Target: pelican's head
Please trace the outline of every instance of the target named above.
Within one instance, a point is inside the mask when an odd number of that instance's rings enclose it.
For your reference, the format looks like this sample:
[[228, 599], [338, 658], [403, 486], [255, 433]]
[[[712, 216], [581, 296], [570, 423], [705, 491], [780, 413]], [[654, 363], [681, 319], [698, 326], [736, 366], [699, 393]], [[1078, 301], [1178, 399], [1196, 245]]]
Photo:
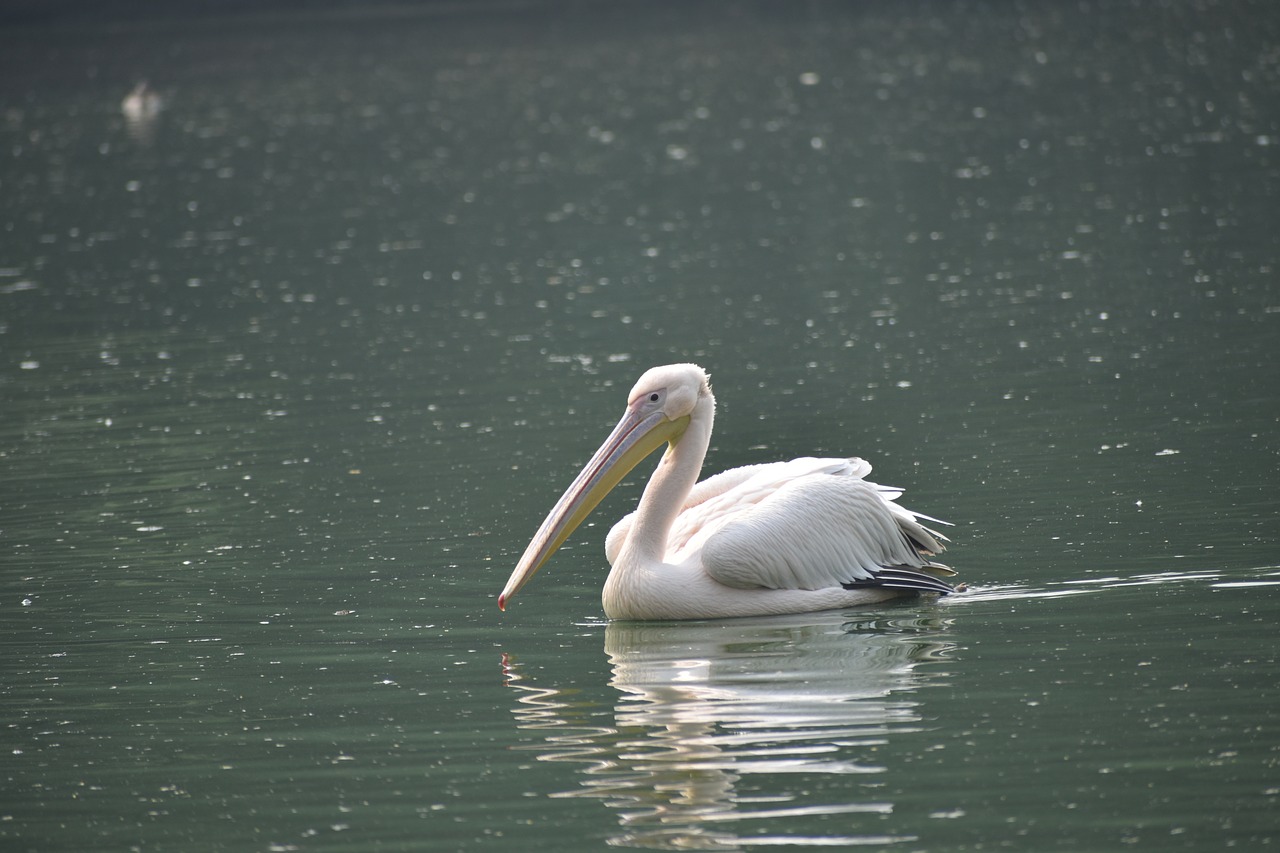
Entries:
[[659, 408], [672, 420], [691, 415], [699, 399], [710, 395], [709, 376], [699, 365], [684, 363], [654, 367], [645, 372], [631, 389], [628, 398], [628, 409], [645, 400]]
[[630, 392], [625, 413], [615, 428], [555, 505], [524, 552], [499, 598], [499, 607], [505, 609], [506, 603], [542, 566], [599, 503], [638, 463], [664, 444], [675, 445], [684, 433], [700, 400], [711, 400], [707, 374], [701, 367], [691, 364], [674, 364], [652, 368], [642, 375]]

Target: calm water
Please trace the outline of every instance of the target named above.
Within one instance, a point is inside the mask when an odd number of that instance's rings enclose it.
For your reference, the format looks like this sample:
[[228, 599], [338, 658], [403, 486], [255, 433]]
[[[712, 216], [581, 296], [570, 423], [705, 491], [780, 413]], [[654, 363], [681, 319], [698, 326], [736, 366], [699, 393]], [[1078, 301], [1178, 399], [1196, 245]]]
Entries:
[[[1280, 496], [1280, 15], [1268, 3], [927, 4], [516, 5], [472, 12], [450, 6], [119, 22], [107, 30], [67, 16], [0, 29], [0, 721], [0, 846], [7, 850], [528, 850], [595, 849], [1212, 850], [1280, 845], [1280, 571], [1276, 525]], [[955, 522], [949, 556], [971, 589], [949, 599], [778, 619], [659, 625], [603, 622], [604, 530], [636, 501], [644, 467], [502, 615], [495, 596], [542, 515], [619, 415], [629, 383], [651, 363], [696, 359], [712, 372], [721, 404], [710, 469], [811, 453], [863, 455], [920, 510]], [[144, 77], [165, 101], [154, 117], [129, 120], [121, 100]]]

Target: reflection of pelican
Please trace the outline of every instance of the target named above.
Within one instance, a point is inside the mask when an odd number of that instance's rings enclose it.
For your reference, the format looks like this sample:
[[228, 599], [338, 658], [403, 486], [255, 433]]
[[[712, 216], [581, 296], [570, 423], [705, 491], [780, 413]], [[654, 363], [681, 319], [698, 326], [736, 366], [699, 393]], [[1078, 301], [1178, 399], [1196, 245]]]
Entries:
[[681, 364], [649, 369], [631, 390], [625, 415], [550, 513], [520, 559], [498, 600], [501, 608], [524, 585], [600, 501], [637, 463], [664, 444], [669, 445], [635, 512], [618, 523], [607, 537], [606, 552], [612, 568], [603, 590], [604, 610], [613, 619], [689, 619], [808, 612], [876, 602], [904, 593], [952, 591], [939, 577], [955, 573], [927, 558], [942, 549], [939, 534], [920, 525], [921, 516], [892, 503], [902, 492], [865, 481], [870, 465], [859, 459], [803, 459], [733, 469], [695, 484], [710, 441], [715, 405], [706, 373], [697, 365]]
[[[954, 646], [942, 637], [947, 625], [938, 619], [881, 612], [850, 621], [841, 616], [776, 617], [763, 620], [673, 624], [611, 623], [606, 627], [605, 645], [613, 670], [610, 684], [621, 694], [614, 708], [614, 726], [607, 726], [578, 698], [562, 698], [558, 690], [528, 686], [517, 665], [508, 667], [509, 685], [523, 692], [515, 711], [522, 728], [540, 733], [540, 741], [529, 746], [544, 760], [580, 764], [580, 789], [555, 796], [597, 797], [617, 812], [623, 832], [609, 844], [662, 849], [737, 849], [761, 837], [732, 829], [739, 821], [770, 820], [770, 827], [786, 822], [810, 844], [855, 846], [906, 839], [887, 833], [882, 819], [895, 805], [886, 801], [885, 771], [871, 759], [884, 741], [919, 728], [921, 688], [937, 682], [940, 673], [917, 669], [922, 662], [946, 659]], [[865, 830], [865, 834], [833, 836], [824, 816], [874, 814], [876, 819], [844, 824], [841, 832]], [[798, 836], [773, 836], [777, 844], [798, 843]], [[835, 803], [817, 792], [839, 788]]]
[[164, 106], [163, 98], [144, 81], [139, 82], [123, 100], [121, 104], [121, 110], [125, 118], [130, 135], [139, 140], [148, 140], [154, 131], [155, 123]]

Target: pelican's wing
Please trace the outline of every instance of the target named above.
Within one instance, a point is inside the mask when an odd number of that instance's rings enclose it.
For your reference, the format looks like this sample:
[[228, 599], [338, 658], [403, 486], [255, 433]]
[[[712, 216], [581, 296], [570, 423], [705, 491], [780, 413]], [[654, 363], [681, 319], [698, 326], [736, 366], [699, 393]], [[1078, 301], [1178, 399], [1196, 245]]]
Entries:
[[[729, 469], [702, 480], [693, 487], [670, 531], [667, 544], [667, 560], [673, 562], [681, 560], [681, 552], [691, 545], [698, 548], [703, 540], [744, 508], [755, 505], [775, 492], [780, 486], [799, 478], [815, 474], [824, 474], [862, 477], [872, 469], [863, 459], [805, 458], [783, 462], [763, 463]], [[612, 527], [606, 539], [606, 556], [611, 565], [630, 531], [635, 512], [626, 515]]]
[[838, 587], [881, 586], [903, 589], [950, 591], [951, 587], [934, 575], [950, 572], [926, 557], [943, 549], [938, 534], [920, 525], [915, 514], [891, 502], [900, 490], [882, 488], [861, 478], [864, 469], [842, 476], [815, 474], [798, 477], [779, 486], [763, 499], [742, 508], [701, 541], [701, 560], [705, 571], [718, 582], [736, 588], [819, 589]]
[[708, 538], [745, 511], [762, 503], [790, 484], [812, 477], [828, 478], [863, 477], [872, 467], [862, 459], [844, 459], [804, 457], [787, 461], [761, 464], [731, 469], [708, 478], [695, 486], [681, 513], [674, 522], [667, 541], [667, 560], [678, 563], [687, 556], [689, 549], [700, 549]]

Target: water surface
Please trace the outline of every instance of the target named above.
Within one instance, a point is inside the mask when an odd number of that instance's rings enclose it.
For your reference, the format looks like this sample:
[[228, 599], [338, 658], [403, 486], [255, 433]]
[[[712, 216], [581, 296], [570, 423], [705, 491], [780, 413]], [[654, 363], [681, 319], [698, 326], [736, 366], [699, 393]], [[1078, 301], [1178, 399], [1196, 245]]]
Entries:
[[[1274, 224], [1280, 173], [1280, 18], [1263, 3], [1192, 4], [789, 5], [414, 7], [117, 20], [107, 28], [71, 15], [33, 19], [0, 32], [0, 399], [1, 841], [12, 850], [286, 850], [643, 849], [1255, 849], [1277, 843], [1277, 494], [1280, 309]], [[502, 615], [495, 596], [542, 515], [619, 415], [630, 383], [650, 364], [693, 359], [712, 372], [720, 406], [709, 469], [809, 454], [859, 454], [916, 509], [954, 522], [949, 560], [971, 587], [964, 595], [802, 617], [670, 625], [606, 624], [600, 613], [604, 532], [638, 498], [643, 466]], [[164, 101], [152, 118], [128, 119], [121, 100], [144, 77]]]

